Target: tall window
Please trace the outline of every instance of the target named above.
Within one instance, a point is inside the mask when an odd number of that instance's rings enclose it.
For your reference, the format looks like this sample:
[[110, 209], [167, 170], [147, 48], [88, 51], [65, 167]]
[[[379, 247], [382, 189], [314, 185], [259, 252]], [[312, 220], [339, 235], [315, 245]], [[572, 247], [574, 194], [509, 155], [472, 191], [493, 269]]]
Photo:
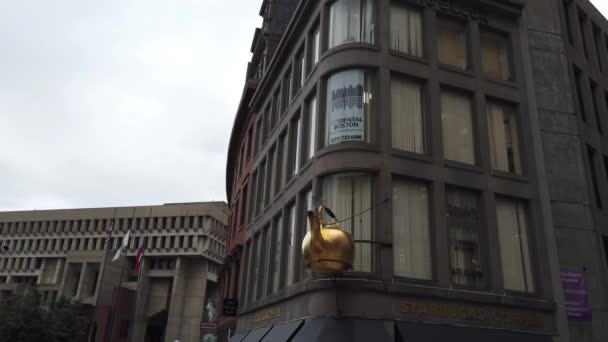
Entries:
[[587, 145], [587, 151], [588, 163], [591, 177], [591, 181], [593, 188], [594, 202], [597, 208], [602, 208], [601, 192], [600, 191], [596, 169], [596, 162], [595, 160], [596, 156], [596, 152], [591, 146]]
[[399, 180], [393, 182], [393, 252], [394, 274], [399, 276], [422, 279], [432, 279], [431, 253], [429, 219], [429, 207], [428, 188], [425, 184]]
[[305, 159], [307, 160], [311, 159], [314, 155], [316, 151], [317, 115], [317, 96], [312, 96], [314, 97], [310, 98], [307, 104], [307, 127], [306, 131], [307, 135], [307, 145], [305, 155]]
[[490, 77], [502, 80], [510, 80], [512, 77], [510, 55], [510, 43], [508, 35], [505, 35], [490, 31], [483, 30], [480, 32], [481, 44], [481, 59], [483, 72]]
[[370, 142], [370, 116], [372, 112], [373, 76], [372, 72], [366, 70], [356, 69], [339, 72], [334, 74], [328, 79], [327, 88], [326, 113], [326, 145], [330, 145], [338, 143], [351, 141]]
[[338, 174], [325, 177], [323, 181], [323, 201], [336, 215], [340, 219], [345, 221], [341, 223], [342, 230], [350, 233], [355, 243], [355, 258], [353, 267], [354, 271], [371, 272], [372, 268], [372, 237], [371, 228], [372, 220], [371, 211], [368, 210], [372, 205], [372, 181], [370, 175], [360, 174]]
[[299, 115], [294, 119], [292, 120], [290, 128], [289, 164], [290, 165], [289, 170], [288, 179], [295, 175], [299, 172], [300, 160], [301, 160], [302, 130], [302, 119]]
[[393, 4], [391, 7], [390, 18], [390, 29], [391, 49], [397, 51], [410, 55], [422, 58], [423, 54], [422, 16], [421, 11]]
[[276, 166], [277, 170], [277, 176], [275, 179], [276, 183], [275, 188], [275, 194], [279, 192], [282, 188], [286, 181], [286, 177], [285, 166], [286, 160], [288, 160], [288, 154], [287, 154], [289, 150], [287, 144], [287, 134], [283, 133], [279, 138], [277, 153], [277, 162]]
[[442, 18], [438, 18], [438, 42], [439, 62], [443, 64], [454, 66], [463, 69], [468, 69], [467, 32], [466, 23]]
[[591, 101], [593, 105], [593, 108], [596, 122], [596, 126], [600, 134], [603, 134], [602, 123], [602, 121], [599, 107], [598, 106], [598, 101], [601, 94], [598, 94], [598, 84], [591, 80], [589, 81], [590, 85]]
[[[252, 222], [254, 218], [256, 215], [257, 209], [256, 192], [259, 192], [258, 184], [257, 180], [258, 176], [258, 171], [256, 170], [252, 175], [250, 185], [251, 183], [251, 190], [249, 194], [249, 222]], [[189, 226], [192, 227], [192, 225]]]
[[470, 96], [461, 93], [450, 91], [443, 91], [441, 95], [441, 111], [444, 154], [445, 159], [457, 161], [470, 164], [475, 164], [475, 154], [472, 119], [472, 108]]
[[422, 85], [403, 78], [392, 78], [391, 83], [391, 121], [392, 143], [393, 148], [422, 154], [425, 152], [424, 143], [424, 124], [422, 94]]
[[374, 12], [374, 2], [371, 0], [337, 0], [330, 6], [329, 33], [329, 47], [330, 49], [339, 45], [352, 42], [361, 42], [374, 44], [375, 27]]
[[282, 117], [285, 113], [285, 112], [288, 107], [291, 97], [293, 84], [292, 83], [292, 79], [291, 70], [288, 70], [285, 75], [283, 81], [282, 93], [281, 106], [280, 108]]
[[281, 251], [283, 233], [282, 232], [283, 224], [281, 216], [277, 216], [273, 221], [272, 232], [272, 242], [270, 246], [270, 258], [271, 262], [270, 277], [270, 288], [271, 293], [276, 293], [279, 289], [281, 284], [280, 273], [282, 256]]
[[320, 29], [317, 23], [317, 25], [312, 31], [310, 38], [311, 42], [310, 55], [310, 60], [311, 62], [308, 67], [309, 73], [315, 65], [319, 62], [321, 53], [321, 42]]
[[274, 177], [276, 177], [275, 164], [275, 160], [276, 148], [274, 147], [269, 151], [268, 158], [267, 166], [266, 179], [264, 192], [264, 204], [267, 205], [271, 203], [271, 198], [273, 197], [272, 186], [274, 181]]
[[300, 90], [304, 83], [305, 79], [305, 58], [304, 49], [302, 48], [298, 53], [295, 58], [294, 65], [293, 90], [293, 96]]
[[488, 127], [490, 138], [490, 146], [493, 169], [518, 174], [522, 173], [519, 143], [515, 110], [513, 106], [497, 102], [489, 101], [486, 107], [488, 118]]
[[496, 198], [498, 227], [503, 275], [504, 289], [526, 292], [534, 292], [534, 283], [532, 273], [530, 252], [528, 238], [528, 227], [525, 206], [523, 202], [504, 198]]
[[451, 269], [451, 283], [468, 287], [481, 288], [485, 287], [485, 280], [481, 256], [480, 245], [480, 235], [481, 223], [479, 197], [476, 193], [468, 191], [453, 189], [446, 190], [447, 214], [447, 224], [449, 236], [450, 259]]
[[285, 230], [287, 251], [286, 249], [287, 256], [286, 275], [286, 284], [290, 285], [294, 283], [295, 270], [296, 264], [295, 265], [296, 255], [298, 249], [296, 245], [296, 229], [297, 219], [296, 214], [295, 205], [293, 205], [287, 209], [288, 216], [284, 223], [286, 228]]

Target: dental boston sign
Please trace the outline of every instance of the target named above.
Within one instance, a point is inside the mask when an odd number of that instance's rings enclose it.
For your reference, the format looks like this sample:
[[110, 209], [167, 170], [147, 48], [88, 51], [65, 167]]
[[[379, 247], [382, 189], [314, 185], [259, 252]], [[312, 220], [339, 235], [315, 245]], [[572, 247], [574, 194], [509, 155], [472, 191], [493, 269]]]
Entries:
[[365, 141], [367, 120], [365, 110], [366, 95], [365, 88], [366, 73], [362, 70], [350, 70], [333, 74], [329, 79], [328, 92], [327, 133], [328, 131], [327, 142], [328, 145], [349, 141]]

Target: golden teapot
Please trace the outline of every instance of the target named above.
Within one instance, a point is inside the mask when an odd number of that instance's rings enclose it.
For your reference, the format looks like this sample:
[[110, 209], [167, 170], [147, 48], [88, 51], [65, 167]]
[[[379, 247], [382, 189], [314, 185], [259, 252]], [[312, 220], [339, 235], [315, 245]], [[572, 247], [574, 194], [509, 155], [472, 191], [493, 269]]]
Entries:
[[[323, 206], [319, 206], [316, 213], [308, 210], [307, 214], [310, 226], [310, 230], [305, 236], [302, 243], [302, 250], [305, 266], [315, 272], [324, 272], [335, 273], [350, 269], [352, 268], [354, 256], [354, 243], [350, 234], [341, 230], [339, 223], [332, 211]], [[322, 215], [324, 209], [334, 222], [329, 224], [322, 223]]]

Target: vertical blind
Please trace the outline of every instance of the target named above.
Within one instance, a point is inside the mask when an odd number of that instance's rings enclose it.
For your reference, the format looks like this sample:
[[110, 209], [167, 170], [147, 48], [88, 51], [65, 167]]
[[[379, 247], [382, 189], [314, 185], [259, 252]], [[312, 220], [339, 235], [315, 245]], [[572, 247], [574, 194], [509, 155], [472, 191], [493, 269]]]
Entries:
[[526, 292], [534, 292], [534, 283], [532, 275], [531, 260], [528, 239], [528, 232], [525, 205], [520, 201], [503, 198], [496, 198], [498, 227], [503, 275], [503, 281], [505, 289]]
[[472, 110], [470, 97], [467, 95], [449, 91], [442, 91], [441, 98], [441, 111], [444, 155], [445, 159], [457, 161], [470, 164], [475, 164], [475, 155], [472, 120]]
[[481, 288], [485, 287], [485, 279], [482, 264], [480, 246], [480, 234], [481, 224], [479, 198], [477, 193], [463, 190], [451, 189], [446, 190], [447, 208], [447, 222], [449, 237], [450, 258], [451, 270], [451, 283], [468, 287]]
[[507, 80], [511, 79], [510, 61], [509, 58], [509, 42], [507, 37], [493, 32], [482, 30], [480, 34], [481, 54], [482, 69], [485, 74], [491, 77], [503, 80]]
[[342, 44], [352, 42], [362, 42], [374, 44], [374, 5], [373, 0], [337, 0], [330, 6], [329, 41], [329, 49]]
[[308, 139], [308, 143], [307, 160], [313, 157], [315, 153], [316, 149], [316, 137], [317, 115], [317, 99], [315, 95], [309, 102], [308, 108], [309, 112], [308, 125], [309, 123], [308, 131], [309, 135]]
[[450, 65], [463, 69], [468, 68], [467, 41], [467, 35], [466, 24], [456, 21], [440, 18], [438, 28], [438, 42], [439, 62], [443, 64]]
[[393, 184], [393, 251], [394, 275], [422, 279], [431, 279], [432, 275], [429, 218], [429, 207], [428, 188], [425, 184], [400, 180], [395, 180]]
[[519, 143], [516, 118], [513, 106], [508, 105], [496, 102], [489, 101], [487, 104], [488, 127], [490, 138], [490, 148], [493, 168], [497, 170], [518, 174], [522, 173]]
[[[324, 202], [336, 215], [340, 220], [349, 219], [341, 223], [342, 230], [350, 233], [355, 241], [355, 255], [353, 268], [355, 271], [370, 272], [372, 268], [371, 239], [372, 241], [371, 225], [372, 221], [371, 210], [360, 215], [354, 216], [372, 207], [372, 192], [371, 176], [362, 174], [340, 174], [325, 177], [323, 181], [323, 188]], [[329, 217], [324, 219], [329, 222]]]
[[391, 49], [397, 51], [414, 56], [419, 57], [423, 56], [422, 18], [421, 11], [394, 5], [391, 7], [390, 18], [390, 29]]
[[296, 252], [297, 252], [296, 243], [296, 214], [295, 205], [292, 205], [288, 210], [288, 215], [287, 220], [284, 221], [287, 226], [286, 233], [287, 250], [286, 281], [287, 285], [290, 285], [294, 283]]
[[275, 219], [273, 223], [272, 234], [273, 234], [272, 241], [270, 245], [272, 262], [271, 271], [271, 293], [275, 293], [279, 290], [281, 283], [280, 279], [281, 259], [282, 234], [283, 224], [281, 215]]
[[393, 78], [391, 81], [391, 120], [392, 142], [393, 148], [422, 154], [425, 152], [424, 147], [424, 127], [422, 95], [422, 86], [418, 83], [400, 78]]

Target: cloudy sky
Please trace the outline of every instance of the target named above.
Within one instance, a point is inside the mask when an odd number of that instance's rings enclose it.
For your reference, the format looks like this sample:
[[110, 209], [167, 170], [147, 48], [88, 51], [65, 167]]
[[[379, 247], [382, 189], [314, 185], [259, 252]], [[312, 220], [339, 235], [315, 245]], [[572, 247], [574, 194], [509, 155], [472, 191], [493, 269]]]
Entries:
[[[225, 161], [229, 136], [235, 111], [240, 97], [254, 29], [262, 23], [258, 13], [260, 0], [0, 0], [0, 210], [35, 209], [152, 204], [225, 199]], [[594, 0], [604, 13], [608, 13], [608, 1]]]

